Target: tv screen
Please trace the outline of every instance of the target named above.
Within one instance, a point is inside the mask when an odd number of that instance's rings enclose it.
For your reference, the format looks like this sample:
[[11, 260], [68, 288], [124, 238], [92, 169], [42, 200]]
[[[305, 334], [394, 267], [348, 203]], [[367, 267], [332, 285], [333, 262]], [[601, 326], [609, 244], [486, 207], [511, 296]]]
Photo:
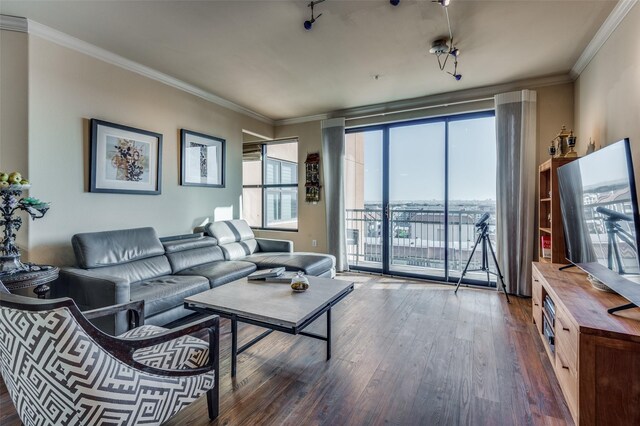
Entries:
[[[568, 164], [558, 168], [558, 183], [567, 254], [567, 260], [588, 272], [625, 297], [637, 297], [640, 293], [640, 285], [628, 279], [637, 279], [640, 274], [640, 263], [638, 255], [638, 243], [640, 222], [634, 176], [629, 143], [629, 139], [624, 139]], [[621, 288], [618, 283], [628, 284], [634, 286]], [[621, 281], [619, 277], [628, 278]]]

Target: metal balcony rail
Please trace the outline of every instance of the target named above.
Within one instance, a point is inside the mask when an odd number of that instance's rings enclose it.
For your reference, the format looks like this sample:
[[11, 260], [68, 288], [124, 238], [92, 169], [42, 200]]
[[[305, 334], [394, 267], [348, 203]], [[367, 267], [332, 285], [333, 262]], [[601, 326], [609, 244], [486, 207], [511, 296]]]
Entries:
[[[391, 266], [407, 269], [414, 269], [416, 273], [426, 269], [445, 270], [445, 251], [448, 251], [449, 271], [461, 273], [470, 254], [477, 237], [475, 223], [484, 212], [491, 213], [491, 232], [495, 234], [495, 205], [484, 205], [480, 207], [449, 209], [448, 216], [448, 245], [445, 241], [445, 215], [444, 206], [422, 205], [390, 206], [388, 215], [390, 235], [389, 240]], [[382, 262], [382, 224], [385, 217], [382, 207], [370, 206], [363, 209], [346, 209], [347, 247], [349, 266], [374, 267]], [[479, 246], [471, 262], [470, 269], [480, 268], [482, 260], [482, 252]]]

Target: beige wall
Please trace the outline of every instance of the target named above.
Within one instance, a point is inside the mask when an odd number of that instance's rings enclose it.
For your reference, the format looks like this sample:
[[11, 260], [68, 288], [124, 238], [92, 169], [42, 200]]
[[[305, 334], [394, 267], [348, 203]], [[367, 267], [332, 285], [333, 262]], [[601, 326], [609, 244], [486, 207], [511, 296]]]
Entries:
[[[25, 177], [30, 178], [27, 159], [28, 123], [28, 38], [25, 33], [10, 31], [0, 30], [0, 170], [5, 172], [20, 171]], [[25, 258], [28, 258], [27, 247], [28, 243], [27, 239], [29, 223], [27, 215], [22, 213], [23, 225], [17, 235], [16, 242], [24, 254]]]
[[[32, 223], [29, 232], [30, 260], [40, 262], [50, 262], [63, 265], [74, 262], [69, 240], [74, 233], [147, 226], [154, 226], [161, 236], [191, 232], [192, 228], [206, 218], [220, 218], [239, 217], [239, 202], [241, 194], [241, 149], [243, 129], [269, 135], [273, 132], [272, 126], [249, 118], [168, 86], [34, 36], [29, 36], [29, 166], [33, 195], [51, 202], [52, 206], [46, 217]], [[92, 117], [163, 134], [162, 195], [142, 195], [89, 193], [89, 121]], [[179, 187], [179, 128], [185, 128], [226, 139], [226, 188]]]
[[[314, 121], [300, 124], [276, 127], [275, 132], [275, 138], [297, 137], [299, 142], [298, 149], [299, 174], [298, 178], [300, 183], [298, 195], [299, 203], [298, 207], [299, 217], [298, 232], [256, 231], [256, 235], [268, 238], [288, 239], [293, 241], [296, 251], [326, 252], [326, 240], [327, 234], [326, 229], [325, 206], [324, 201], [325, 195], [322, 189], [320, 202], [314, 204], [305, 202], [305, 190], [304, 186], [305, 178], [304, 162], [308, 153], [321, 152], [321, 132], [320, 121]], [[317, 240], [317, 247], [312, 247], [312, 240]], [[321, 176], [321, 185], [324, 180]], [[321, 170], [322, 168], [322, 157], [321, 159]]]
[[636, 4], [581, 74], [576, 82], [575, 95], [575, 115], [579, 138], [578, 140], [579, 154], [583, 155], [590, 137], [595, 141], [597, 147], [605, 146], [626, 137], [630, 138], [636, 181], [640, 184], [640, 32], [640, 5]]
[[[548, 160], [550, 157], [547, 150], [552, 139], [554, 139], [564, 125], [569, 129], [574, 129], [574, 83], [567, 83], [565, 84], [536, 88], [537, 96], [537, 137], [538, 141], [537, 160], [538, 165]], [[575, 132], [579, 141], [583, 138], [580, 132]]]

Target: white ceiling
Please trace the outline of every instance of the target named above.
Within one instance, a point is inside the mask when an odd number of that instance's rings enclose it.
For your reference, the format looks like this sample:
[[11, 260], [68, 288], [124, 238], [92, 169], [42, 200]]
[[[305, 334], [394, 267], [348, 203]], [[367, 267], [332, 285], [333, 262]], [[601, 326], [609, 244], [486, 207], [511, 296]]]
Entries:
[[323, 15], [308, 33], [301, 24], [310, 15], [305, 0], [219, 1], [57, 1], [1, 0], [0, 13], [25, 17], [172, 76], [273, 119], [299, 117], [366, 105], [437, 94], [568, 72], [617, 2], [608, 0], [582, 1], [504, 0], [500, 1], [452, 0], [449, 9], [454, 36], [461, 51], [459, 70], [464, 77], [458, 82], [438, 69], [436, 58], [428, 53], [432, 39], [447, 33], [444, 9], [433, 2], [401, 0], [400, 6], [392, 7], [387, 0], [329, 0], [315, 7]]

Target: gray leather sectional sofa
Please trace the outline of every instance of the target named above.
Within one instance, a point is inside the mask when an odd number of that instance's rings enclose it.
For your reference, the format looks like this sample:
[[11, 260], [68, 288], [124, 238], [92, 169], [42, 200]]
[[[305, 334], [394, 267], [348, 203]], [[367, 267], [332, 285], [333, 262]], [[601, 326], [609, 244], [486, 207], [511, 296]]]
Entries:
[[[331, 277], [335, 275], [335, 260], [333, 256], [314, 253], [294, 253], [291, 241], [256, 238], [245, 221], [212, 222], [206, 229], [207, 235], [197, 234], [159, 239], [154, 228], [144, 228], [77, 234], [73, 236], [72, 243], [76, 258], [77, 266], [72, 268], [62, 268], [58, 282], [53, 286], [54, 296], [70, 296], [82, 310], [141, 300], [145, 300], [145, 323], [155, 325], [164, 325], [193, 313], [183, 308], [183, 301], [185, 297], [225, 284], [246, 276], [259, 269], [283, 266], [288, 270], [302, 270], [309, 275]], [[127, 330], [128, 320], [123, 313], [113, 318], [108, 318], [96, 324], [104, 331], [111, 334], [119, 334]]]

